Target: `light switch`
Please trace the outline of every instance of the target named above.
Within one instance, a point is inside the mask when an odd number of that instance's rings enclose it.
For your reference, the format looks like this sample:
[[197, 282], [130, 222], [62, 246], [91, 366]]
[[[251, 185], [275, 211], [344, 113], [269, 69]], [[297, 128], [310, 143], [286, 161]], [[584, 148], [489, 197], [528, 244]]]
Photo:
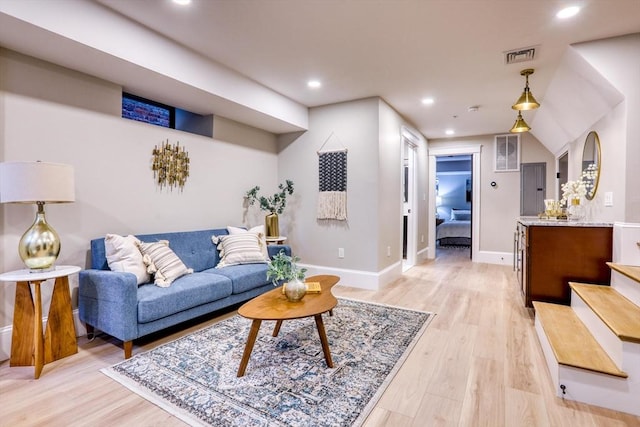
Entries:
[[613, 206], [613, 193], [611, 192], [605, 192], [604, 202], [604, 206], [610, 207]]

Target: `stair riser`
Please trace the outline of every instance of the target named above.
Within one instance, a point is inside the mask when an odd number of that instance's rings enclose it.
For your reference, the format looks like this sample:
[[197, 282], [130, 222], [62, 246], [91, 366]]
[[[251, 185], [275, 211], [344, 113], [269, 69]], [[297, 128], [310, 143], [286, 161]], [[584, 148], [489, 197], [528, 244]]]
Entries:
[[602, 321], [573, 289], [571, 292], [571, 306], [578, 317], [586, 326], [594, 337], [617, 366], [629, 374], [632, 374], [623, 368], [623, 364], [624, 360], [622, 344], [620, 340]]
[[[631, 377], [626, 379], [593, 372], [577, 368], [558, 365], [558, 396], [569, 400], [573, 400], [640, 416], [640, 384], [631, 381]], [[564, 385], [566, 394], [563, 395], [559, 385]]]
[[611, 287], [624, 296], [636, 305], [640, 306], [640, 283], [639, 283], [615, 270], [612, 269], [611, 283]]
[[637, 242], [640, 242], [640, 224], [628, 223], [615, 223], [613, 229], [613, 262], [629, 265], [640, 265], [640, 251], [638, 251]]
[[[557, 396], [569, 400], [573, 400], [628, 413], [640, 416], [640, 407], [637, 403], [640, 399], [640, 383], [630, 378], [622, 378], [558, 364], [541, 324], [536, 316], [535, 328]], [[561, 385], [565, 387], [564, 395]]]

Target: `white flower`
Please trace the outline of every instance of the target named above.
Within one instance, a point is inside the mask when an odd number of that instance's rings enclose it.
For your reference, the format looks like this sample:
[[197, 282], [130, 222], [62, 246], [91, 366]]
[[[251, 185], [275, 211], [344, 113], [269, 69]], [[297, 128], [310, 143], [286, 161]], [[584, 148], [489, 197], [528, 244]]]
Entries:
[[587, 193], [587, 189], [584, 180], [580, 179], [581, 180], [569, 181], [562, 185], [563, 196], [561, 201], [566, 204], [569, 200], [576, 199], [580, 199], [584, 197]]

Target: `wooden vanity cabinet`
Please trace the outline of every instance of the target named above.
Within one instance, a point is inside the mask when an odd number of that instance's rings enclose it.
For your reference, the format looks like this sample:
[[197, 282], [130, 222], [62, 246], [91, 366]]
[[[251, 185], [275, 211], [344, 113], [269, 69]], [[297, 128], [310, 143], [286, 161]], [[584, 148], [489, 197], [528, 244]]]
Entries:
[[613, 236], [613, 228], [609, 226], [567, 225], [534, 225], [518, 222], [518, 260], [521, 264], [518, 270], [519, 280], [526, 307], [532, 307], [532, 301], [542, 301], [570, 305], [570, 289], [568, 283], [572, 281], [585, 283], [610, 285], [610, 269], [605, 263], [612, 260]]

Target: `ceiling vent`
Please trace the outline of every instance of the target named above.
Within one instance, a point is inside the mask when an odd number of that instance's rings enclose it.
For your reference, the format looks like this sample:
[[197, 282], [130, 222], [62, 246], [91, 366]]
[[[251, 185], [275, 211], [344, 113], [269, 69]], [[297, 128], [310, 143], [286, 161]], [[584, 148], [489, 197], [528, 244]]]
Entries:
[[526, 47], [528, 48], [523, 48], [515, 50], [504, 52], [505, 60], [506, 65], [523, 62], [531, 61], [535, 59], [536, 47]]

